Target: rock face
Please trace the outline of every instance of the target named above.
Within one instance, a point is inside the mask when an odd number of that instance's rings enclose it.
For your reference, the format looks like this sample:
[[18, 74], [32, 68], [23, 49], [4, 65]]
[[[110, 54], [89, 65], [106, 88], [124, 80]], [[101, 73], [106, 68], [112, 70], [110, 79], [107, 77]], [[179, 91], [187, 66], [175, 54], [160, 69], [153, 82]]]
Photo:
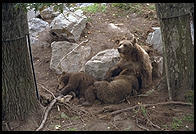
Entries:
[[[87, 59], [90, 55], [91, 51], [91, 47], [79, 46], [75, 43], [71, 43], [66, 41], [57, 41], [59, 42], [54, 42], [51, 44], [52, 50], [52, 55], [50, 65], [50, 69], [51, 69], [55, 70], [57, 74], [61, 74], [63, 71], [68, 72], [77, 72], [81, 70], [83, 65], [84, 65]], [[62, 61], [61, 62], [61, 63], [58, 62]]]
[[117, 50], [118, 49], [107, 49], [98, 53], [88, 61], [85, 65], [85, 72], [99, 80], [103, 80], [105, 75], [109, 68], [110, 68], [114, 65], [120, 60], [120, 56]]
[[162, 43], [161, 34], [160, 27], [153, 27], [151, 28], [155, 30], [155, 31], [151, 33], [149, 33], [149, 34], [146, 41], [147, 43], [152, 44], [152, 47], [157, 50], [161, 55], [163, 51], [162, 50], [163, 46], [162, 48]]
[[86, 25], [87, 19], [87, 17], [83, 15], [83, 11], [82, 10], [78, 10], [74, 12], [72, 12], [64, 10], [63, 13], [60, 14], [56, 17], [54, 19], [51, 23], [50, 25], [52, 32], [57, 33], [59, 35], [64, 36], [69, 40], [71, 40], [78, 41], [82, 32]]
[[39, 33], [43, 31], [47, 28], [49, 27], [49, 26], [48, 22], [46, 22], [38, 18], [33, 18], [28, 21], [29, 29], [30, 36], [31, 42], [31, 44], [34, 44], [38, 42], [38, 37]]

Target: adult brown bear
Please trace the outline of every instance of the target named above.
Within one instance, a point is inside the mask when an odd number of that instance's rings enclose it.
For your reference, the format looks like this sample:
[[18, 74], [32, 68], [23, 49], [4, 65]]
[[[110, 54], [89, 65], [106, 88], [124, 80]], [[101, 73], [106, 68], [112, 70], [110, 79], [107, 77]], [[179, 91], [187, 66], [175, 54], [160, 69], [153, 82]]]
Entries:
[[131, 94], [134, 90], [138, 92], [141, 88], [145, 88], [149, 86], [151, 84], [152, 80], [152, 69], [151, 62], [149, 56], [144, 49], [137, 44], [135, 38], [131, 39], [133, 40], [123, 40], [119, 42], [119, 46], [118, 49], [121, 58], [119, 62], [107, 72], [105, 81], [97, 81], [85, 91], [85, 98], [87, 101], [82, 105], [90, 105], [95, 101], [93, 100], [97, 99], [105, 103], [120, 103], [127, 96]]
[[121, 59], [120, 60], [115, 66], [108, 70], [108, 71], [105, 78], [106, 80], [110, 81], [122, 71], [125, 69], [132, 71], [136, 74], [137, 77], [140, 84], [140, 88], [145, 88], [150, 86], [152, 82], [152, 67], [149, 55], [148, 54], [143, 48], [136, 43], [136, 39], [134, 38], [131, 40], [125, 40], [119, 41], [119, 45], [118, 50], [120, 54]]

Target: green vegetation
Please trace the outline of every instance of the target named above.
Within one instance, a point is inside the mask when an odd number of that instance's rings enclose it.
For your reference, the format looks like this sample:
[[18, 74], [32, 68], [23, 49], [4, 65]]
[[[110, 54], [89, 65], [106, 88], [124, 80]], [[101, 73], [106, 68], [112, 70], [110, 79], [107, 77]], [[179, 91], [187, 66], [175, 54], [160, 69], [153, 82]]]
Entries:
[[141, 109], [142, 113], [144, 116], [145, 118], [147, 116], [147, 112], [144, 106], [141, 106]]
[[78, 116], [74, 116], [69, 119], [73, 120], [79, 120], [79, 117]]
[[190, 123], [194, 123], [194, 115], [190, 114], [188, 114], [184, 116], [180, 119], [175, 117], [174, 116], [173, 120], [171, 124], [171, 128], [172, 130], [176, 130], [180, 128], [185, 127], [186, 129], [186, 126], [184, 124], [185, 121]]
[[129, 10], [131, 6], [131, 3], [112, 3], [112, 7], [116, 7], [124, 10]]
[[81, 9], [85, 12], [95, 13], [98, 12], [105, 12], [106, 8], [106, 5], [95, 3], [94, 4], [86, 7], [82, 7]]
[[162, 125], [162, 126], [164, 130], [168, 130], [168, 125]]
[[147, 7], [150, 9], [155, 11], [156, 9], [155, 10], [155, 5], [153, 4], [151, 4]]
[[188, 114], [184, 116], [183, 119], [185, 121], [191, 122], [194, 123], [194, 115], [190, 114]]
[[121, 10], [130, 11], [134, 13], [140, 14], [144, 14], [148, 13], [152, 11], [155, 11], [155, 4], [149, 3], [151, 4], [139, 3], [112, 3], [112, 7], [115, 7], [121, 9]]
[[[15, 5], [16, 9], [20, 7], [22, 7], [25, 11], [26, 12], [31, 9], [34, 9], [34, 11], [41, 11], [46, 8], [52, 6], [54, 6], [54, 10], [56, 11], [60, 11], [62, 13], [63, 11], [64, 3], [18, 3]], [[71, 7], [71, 4], [67, 3], [66, 2], [67, 7]]]
[[172, 130], [176, 130], [181, 127], [182, 127], [182, 119], [177, 119], [179, 118], [174, 117], [171, 125]]
[[68, 128], [68, 131], [77, 131], [77, 128]]
[[71, 117], [67, 116], [64, 112], [61, 112], [60, 117], [64, 119], [69, 119]]

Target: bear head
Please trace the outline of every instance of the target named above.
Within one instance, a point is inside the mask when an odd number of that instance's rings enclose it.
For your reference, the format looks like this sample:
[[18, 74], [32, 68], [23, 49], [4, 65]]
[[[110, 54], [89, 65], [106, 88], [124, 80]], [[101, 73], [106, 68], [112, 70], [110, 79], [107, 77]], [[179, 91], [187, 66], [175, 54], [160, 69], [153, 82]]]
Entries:
[[135, 45], [137, 41], [136, 38], [131, 39], [133, 40], [125, 40], [119, 41], [119, 40], [115, 42], [118, 43], [118, 48], [117, 49], [120, 54], [121, 58], [122, 57], [133, 55], [133, 54], [135, 51]]
[[60, 90], [66, 86], [69, 80], [69, 74], [64, 72], [63, 72], [59, 78], [58, 76], [58, 81], [57, 90]]

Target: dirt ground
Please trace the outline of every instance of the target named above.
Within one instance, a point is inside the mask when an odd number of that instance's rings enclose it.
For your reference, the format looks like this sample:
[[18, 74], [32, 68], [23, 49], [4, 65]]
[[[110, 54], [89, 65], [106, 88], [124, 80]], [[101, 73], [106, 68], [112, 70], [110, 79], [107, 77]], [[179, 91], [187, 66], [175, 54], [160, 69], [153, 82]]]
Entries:
[[[153, 81], [153, 86], [149, 89], [147, 89], [142, 93], [146, 95], [128, 97], [125, 101], [119, 104], [113, 105], [100, 104], [99, 101], [92, 106], [88, 107], [84, 107], [78, 104], [77, 98], [75, 98], [66, 104], [56, 103], [50, 112], [45, 125], [42, 131], [102, 131], [100, 130], [109, 131], [141, 131], [148, 130], [152, 131], [169, 130], [194, 130], [194, 120], [192, 121], [194, 114], [194, 107], [180, 104], [165, 104], [156, 105], [158, 103], [162, 103], [168, 101], [167, 89], [160, 88], [159, 83], [160, 79]], [[152, 31], [151, 27], [159, 26], [154, 10], [139, 15], [135, 13], [122, 10], [110, 6], [105, 12], [87, 13], [85, 15], [89, 18], [87, 26], [79, 42], [78, 43], [87, 39], [90, 40], [84, 45], [88, 45], [92, 47], [92, 52], [91, 57], [102, 50], [114, 47], [114, 40], [116, 39], [116, 35], [111, 33], [111, 32], [107, 27], [109, 23], [119, 24], [123, 29], [128, 30], [139, 38], [140, 45], [145, 43], [148, 33]], [[34, 65], [39, 92], [41, 95], [50, 96], [50, 94], [43, 88], [43, 86], [55, 94], [57, 83], [57, 74], [49, 68], [51, 55], [51, 47], [45, 47], [36, 45], [32, 45], [32, 50]], [[133, 109], [114, 114], [115, 111], [129, 108], [138, 105]], [[155, 104], [149, 106], [145, 106], [142, 104]]]

